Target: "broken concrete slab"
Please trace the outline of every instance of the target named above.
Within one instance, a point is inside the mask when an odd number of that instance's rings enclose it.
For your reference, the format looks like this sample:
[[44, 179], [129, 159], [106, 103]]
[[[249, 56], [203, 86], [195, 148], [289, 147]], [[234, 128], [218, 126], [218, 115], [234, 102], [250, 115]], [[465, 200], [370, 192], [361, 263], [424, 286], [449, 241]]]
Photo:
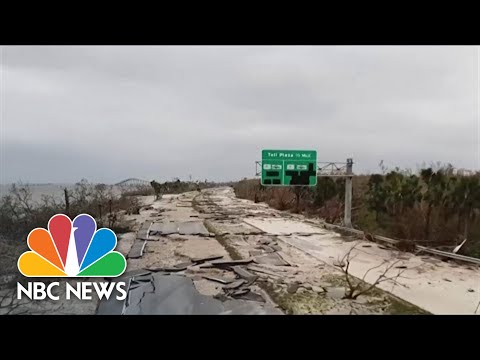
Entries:
[[255, 292], [250, 291], [245, 294], [241, 295], [237, 297], [238, 299], [252, 301], [264, 303], [266, 302], [265, 298], [261, 295]]
[[232, 283], [235, 279], [222, 277], [218, 276], [203, 275], [202, 277], [208, 280], [209, 280], [223, 284], [228, 284]]
[[279, 245], [273, 244], [269, 246], [276, 251], [282, 251], [282, 249]]
[[150, 237], [146, 238], [136, 237], [136, 240], [143, 241], [157, 241], [160, 239], [156, 238], [152, 238]]
[[152, 277], [150, 272], [146, 274], [141, 274], [133, 276], [131, 280], [133, 282], [131, 283], [149, 282], [151, 281]]
[[290, 264], [283, 259], [278, 253], [270, 253], [270, 254], [254, 257], [254, 262], [261, 264], [267, 264], [277, 266], [290, 266]]
[[176, 314], [180, 315], [193, 314], [217, 314], [222, 312], [224, 308], [220, 301], [208, 296], [202, 295], [197, 291], [191, 279], [185, 277], [175, 276], [158, 276], [154, 275], [154, 292], [144, 292], [142, 301], [132, 309], [132, 314], [151, 314], [172, 315]]
[[253, 274], [243, 268], [239, 266], [235, 266], [231, 268], [233, 269], [233, 271], [242, 278], [246, 280], [247, 282], [251, 282], [255, 281], [258, 277], [258, 275]]
[[239, 279], [223, 287], [224, 290], [230, 290], [238, 288], [247, 282], [243, 279]]
[[154, 290], [152, 282], [150, 280], [150, 282], [142, 284], [140, 286], [133, 289], [129, 289], [127, 300], [125, 305], [125, 309], [124, 314], [129, 315], [132, 311], [143, 299], [145, 293], [149, 292], [153, 292]]
[[249, 250], [249, 255], [252, 257], [258, 256], [263, 254], [263, 251], [259, 250]]
[[271, 247], [267, 245], [261, 245], [260, 247], [267, 253], [272, 253], [276, 251]]
[[137, 233], [137, 237], [140, 238], [148, 238], [149, 233], [149, 229], [153, 222], [149, 220], [146, 220], [141, 226]]
[[180, 268], [185, 269], [190, 266], [195, 265], [190, 261], [186, 262], [179, 263], [174, 265], [175, 268]]
[[98, 315], [120, 315], [124, 314], [125, 300], [117, 300], [115, 296], [110, 296], [108, 300], [104, 298], [101, 300], [98, 306], [96, 313]]
[[196, 264], [200, 264], [205, 262], [219, 259], [223, 258], [223, 255], [211, 255], [213, 256], [209, 256], [201, 258], [192, 258], [191, 261]]
[[143, 285], [144, 284], [140, 283], [133, 282], [130, 286], [130, 290], [134, 289]]
[[251, 290], [248, 288], [244, 288], [242, 289], [236, 290], [231, 293], [230, 296], [235, 297], [239, 297], [248, 293]]
[[146, 269], [137, 269], [135, 270], [131, 270], [124, 273], [119, 277], [122, 278], [128, 278], [136, 276], [145, 275], [150, 274], [150, 271]]
[[145, 269], [148, 270], [150, 272], [160, 272], [164, 271], [164, 267], [149, 267]]
[[269, 245], [272, 241], [272, 240], [267, 238], [263, 238], [263, 239], [258, 240], [258, 244], [259, 243], [263, 245]]
[[187, 266], [182, 266], [176, 267], [178, 266], [174, 266], [172, 267], [165, 267], [159, 268], [162, 270], [160, 271], [169, 272], [178, 272], [186, 270], [189, 267]]
[[215, 260], [210, 262], [211, 265], [216, 267], [229, 266], [242, 265], [251, 263], [254, 260], [252, 259], [242, 259], [238, 260]]
[[171, 234], [174, 234], [179, 232], [178, 225], [176, 222], [166, 223], [160, 223], [156, 222], [155, 224], [154, 222], [150, 228], [149, 234], [152, 235], [159, 235], [163, 236]]
[[186, 222], [154, 223], [150, 228], [150, 235], [164, 235], [176, 234], [185, 235], [193, 235], [210, 236], [209, 231], [205, 227], [202, 221], [184, 221]]
[[210, 234], [208, 230], [204, 226], [203, 222], [199, 221], [190, 221], [188, 222], [182, 222], [178, 224], [179, 226], [179, 234], [186, 235], [198, 235], [209, 236]]
[[[281, 314], [281, 311], [266, 304], [242, 300], [228, 300], [223, 303], [219, 300], [213, 297], [200, 294], [194, 285], [191, 279], [174, 275], [166, 276], [155, 274], [152, 277], [152, 283], [146, 284], [133, 290], [135, 292], [130, 295], [129, 302], [124, 311], [124, 314], [132, 314], [139, 315], [146, 314], [173, 315], [190, 315], [239, 314]], [[241, 296], [248, 293], [249, 289], [243, 289], [235, 292], [235, 296]]]
[[135, 240], [127, 256], [127, 258], [136, 259], [134, 258], [139, 258], [143, 256], [143, 252], [146, 244], [146, 241], [139, 240]]
[[249, 270], [260, 273], [272, 276], [276, 278], [282, 277], [282, 276], [272, 271], [266, 270], [268, 269], [261, 268], [257, 266], [251, 265], [250, 265], [246, 267]]

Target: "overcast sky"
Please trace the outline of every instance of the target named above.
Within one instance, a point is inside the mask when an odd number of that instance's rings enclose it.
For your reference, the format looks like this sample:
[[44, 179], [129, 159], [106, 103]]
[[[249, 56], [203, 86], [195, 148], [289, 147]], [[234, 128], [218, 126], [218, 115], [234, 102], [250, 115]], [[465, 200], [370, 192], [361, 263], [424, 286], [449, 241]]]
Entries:
[[390, 167], [400, 166], [415, 169], [418, 164], [436, 161], [449, 162], [461, 168], [479, 169], [478, 85], [478, 47], [333, 47], [267, 46], [241, 47], [219, 46], [169, 47], [165, 46], [15, 47], [1, 47], [1, 182], [75, 182], [84, 177], [93, 182], [113, 183], [131, 177], [162, 181], [178, 177], [185, 179], [235, 180], [254, 176], [256, 160], [260, 160], [261, 149], [317, 149], [319, 161], [343, 161], [348, 157], [354, 158], [354, 172], [377, 172], [381, 159]]

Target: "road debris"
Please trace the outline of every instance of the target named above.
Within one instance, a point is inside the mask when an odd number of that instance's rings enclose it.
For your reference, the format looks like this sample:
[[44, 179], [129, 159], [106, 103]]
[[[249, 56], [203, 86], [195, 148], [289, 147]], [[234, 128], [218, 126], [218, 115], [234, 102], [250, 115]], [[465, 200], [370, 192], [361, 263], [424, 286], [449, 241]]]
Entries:
[[209, 256], [201, 258], [192, 258], [191, 261], [196, 264], [202, 264], [202, 263], [214, 260], [222, 259], [223, 257], [223, 255], [213, 255]]
[[143, 252], [146, 244], [146, 241], [136, 239], [133, 244], [127, 256], [128, 258], [135, 259], [139, 258], [143, 256]]
[[272, 253], [276, 251], [271, 247], [267, 245], [261, 245], [260, 247], [267, 253]]
[[231, 283], [223, 287], [224, 290], [230, 290], [235, 289], [241, 286], [247, 282], [243, 279], [239, 279], [239, 280], [234, 281]]
[[236, 290], [231, 293], [230, 295], [235, 298], [235, 297], [239, 297], [248, 293], [251, 290], [248, 288], [244, 288], [242, 289]]
[[254, 260], [252, 259], [242, 259], [240, 260], [215, 260], [210, 262], [211, 265], [217, 267], [231, 266], [238, 265], [242, 265], [251, 263]]
[[259, 250], [249, 250], [249, 255], [252, 257], [258, 256], [263, 254], [263, 251]]
[[283, 259], [278, 253], [271, 253], [269, 254], [255, 257], [253, 262], [260, 264], [266, 264], [278, 266], [290, 266], [290, 264]]
[[209, 280], [223, 284], [228, 284], [232, 283], [235, 279], [221, 277], [217, 276], [203, 275], [202, 277], [208, 280]]
[[275, 277], [281, 277], [283, 276], [279, 274], [272, 271], [266, 270], [268, 269], [261, 268], [257, 266], [251, 265], [250, 265], [246, 267], [248, 268], [246, 269], [256, 272], [261, 273]]
[[251, 273], [243, 268], [239, 266], [235, 266], [232, 268], [234, 272], [249, 283], [255, 281], [258, 277], [258, 276]]

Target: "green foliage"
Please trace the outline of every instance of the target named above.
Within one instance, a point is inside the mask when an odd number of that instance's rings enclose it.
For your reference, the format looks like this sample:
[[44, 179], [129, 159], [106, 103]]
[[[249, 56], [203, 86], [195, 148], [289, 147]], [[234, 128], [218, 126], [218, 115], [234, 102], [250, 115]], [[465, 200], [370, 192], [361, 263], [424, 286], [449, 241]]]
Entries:
[[[355, 227], [393, 238], [417, 241], [420, 244], [430, 246], [441, 246], [451, 250], [465, 238], [469, 239], [460, 252], [471, 256], [480, 256], [480, 192], [480, 174], [469, 176], [456, 176], [451, 165], [435, 164], [427, 168], [419, 169], [418, 174], [396, 168], [388, 173], [386, 167], [382, 165], [382, 174], [364, 175], [353, 177], [353, 197], [352, 220]], [[298, 203], [302, 203], [301, 209], [327, 220], [338, 206], [329, 206], [333, 200], [338, 205], [344, 200], [345, 189], [344, 178], [319, 177], [315, 188], [311, 188], [304, 194], [302, 189], [285, 188], [277, 189], [270, 188], [259, 198], [272, 206], [284, 210], [298, 210]], [[236, 195], [253, 200], [255, 191], [247, 189], [257, 189], [258, 180], [245, 180], [240, 182], [236, 188]]]
[[317, 177], [317, 184], [315, 188], [314, 200], [314, 204], [320, 207], [324, 206], [327, 201], [337, 196], [342, 199], [344, 198], [344, 182], [337, 180], [332, 179], [334, 178], [326, 177]]

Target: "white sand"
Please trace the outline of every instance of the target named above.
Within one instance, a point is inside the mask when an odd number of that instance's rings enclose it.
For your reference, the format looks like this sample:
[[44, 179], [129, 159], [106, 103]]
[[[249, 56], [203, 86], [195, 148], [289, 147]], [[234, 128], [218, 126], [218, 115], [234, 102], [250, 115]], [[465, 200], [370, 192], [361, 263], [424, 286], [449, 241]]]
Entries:
[[[376, 270], [371, 270], [365, 278], [365, 282], [372, 283], [384, 272], [387, 265], [395, 261], [401, 260], [396, 266], [408, 266], [398, 281], [404, 286], [396, 286], [391, 282], [382, 282], [379, 287], [434, 314], [473, 314], [480, 300], [480, 269], [472, 266], [449, 264], [428, 256], [418, 256], [408, 253], [401, 253], [396, 251], [380, 249], [377, 244], [364, 241], [345, 242], [339, 234], [297, 221], [274, 218], [257, 219], [245, 218], [244, 222], [269, 233], [276, 234], [288, 234], [298, 232], [324, 233], [324, 235], [301, 236], [297, 235], [287, 236], [279, 236], [279, 239], [306, 252], [329, 265], [333, 266], [333, 262], [340, 259], [356, 244], [356, 249], [352, 251], [353, 258], [350, 265], [350, 273], [361, 279], [367, 271], [373, 267], [385, 263]], [[396, 275], [400, 269], [393, 268], [386, 276]], [[371, 247], [362, 247], [362, 245], [371, 245]]]

